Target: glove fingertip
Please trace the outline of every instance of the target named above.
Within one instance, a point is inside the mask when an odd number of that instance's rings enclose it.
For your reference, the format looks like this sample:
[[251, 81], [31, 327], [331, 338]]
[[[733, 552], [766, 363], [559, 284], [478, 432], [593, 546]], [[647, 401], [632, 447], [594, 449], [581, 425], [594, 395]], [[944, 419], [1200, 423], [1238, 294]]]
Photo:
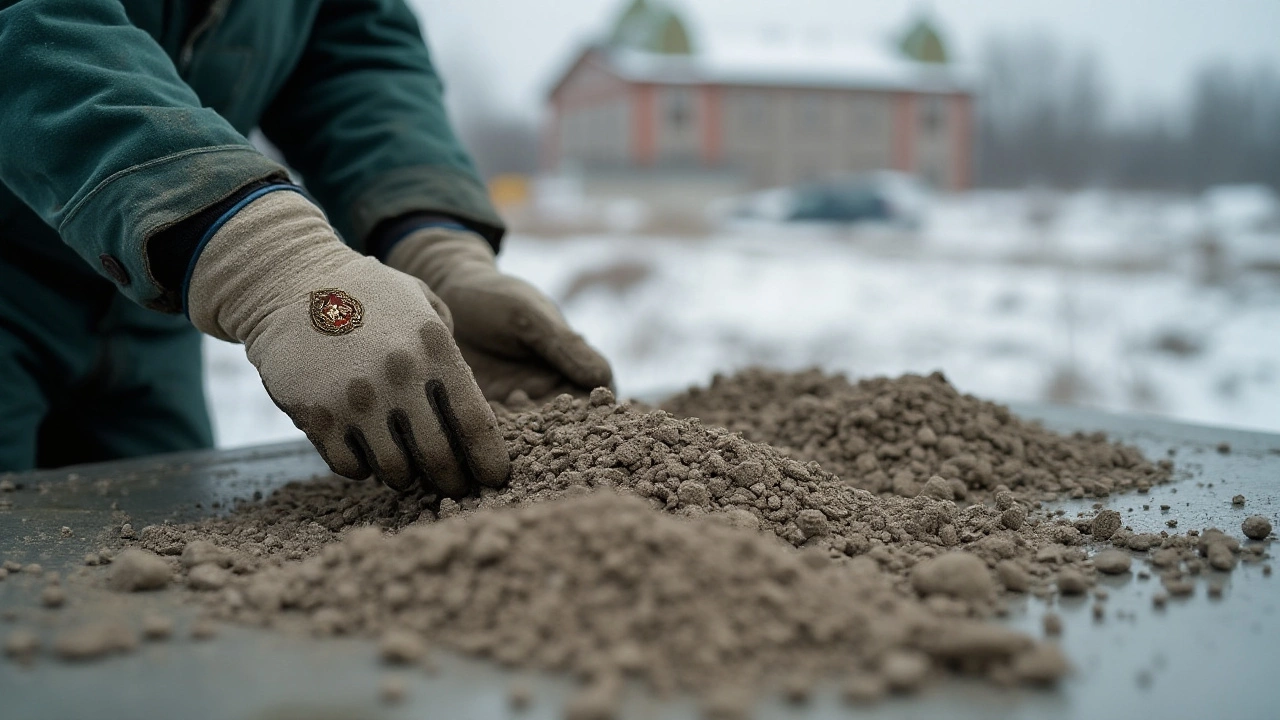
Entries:
[[612, 383], [613, 375], [611, 367], [606, 359], [579, 336], [575, 336], [564, 344], [560, 353], [556, 353], [561, 361], [556, 366], [573, 383], [588, 389], [604, 386], [608, 386]]
[[505, 453], [492, 452], [479, 454], [475, 459], [476, 467], [476, 481], [484, 486], [495, 489], [505, 487], [508, 483], [510, 475], [510, 462]]

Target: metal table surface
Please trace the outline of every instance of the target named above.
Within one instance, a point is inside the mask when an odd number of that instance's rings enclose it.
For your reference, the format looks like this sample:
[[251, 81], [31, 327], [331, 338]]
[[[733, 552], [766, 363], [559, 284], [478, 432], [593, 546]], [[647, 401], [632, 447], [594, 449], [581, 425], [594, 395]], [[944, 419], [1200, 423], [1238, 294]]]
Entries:
[[[318, 718], [558, 718], [572, 687], [564, 678], [526, 675], [535, 702], [521, 714], [507, 708], [506, 691], [514, 675], [486, 664], [437, 652], [439, 672], [391, 671], [378, 665], [373, 643], [354, 639], [320, 640], [222, 625], [216, 640], [192, 642], [184, 631], [196, 611], [177, 605], [172, 593], [128, 595], [131, 615], [151, 607], [180, 619], [175, 638], [132, 654], [85, 665], [61, 664], [45, 658], [29, 670], [0, 659], [0, 718], [128, 718], [159, 717], [251, 719]], [[1062, 643], [1076, 670], [1056, 691], [1007, 690], [967, 681], [944, 682], [919, 695], [853, 711], [841, 704], [835, 686], [821, 688], [804, 708], [791, 708], [776, 696], [763, 699], [753, 713], [756, 718], [1073, 718], [1158, 717], [1163, 719], [1220, 717], [1263, 718], [1280, 716], [1280, 612], [1280, 587], [1254, 563], [1227, 575], [1222, 599], [1208, 599], [1203, 578], [1192, 598], [1172, 600], [1163, 612], [1151, 608], [1158, 579], [1105, 578], [1110, 594], [1105, 622], [1094, 622], [1088, 601], [1061, 601], [1055, 609], [1065, 621]], [[0, 558], [42, 563], [46, 570], [73, 571], [118, 517], [112, 505], [129, 514], [135, 526], [195, 518], [233, 500], [326, 472], [322, 463], [304, 442], [243, 450], [193, 453], [11, 476], [21, 487], [5, 496], [13, 505], [0, 511]], [[1034, 405], [1014, 408], [1059, 430], [1103, 430], [1160, 458], [1172, 447], [1181, 478], [1146, 495], [1126, 494], [1105, 499], [1137, 531], [1160, 531], [1174, 517], [1182, 530], [1216, 525], [1239, 538], [1242, 518], [1254, 513], [1280, 520], [1280, 435], [1190, 426], [1157, 419]], [[43, 583], [12, 575], [0, 585], [0, 614], [17, 614], [17, 621], [0, 622], [0, 636], [19, 624], [51, 633], [56, 613], [75, 615], [90, 600], [77, 589], [64, 610], [41, 609], [36, 598]], [[626, 718], [697, 718], [697, 709], [689, 698], [660, 702], [631, 687], [623, 704]], [[1030, 597], [1015, 608], [1007, 623], [1038, 634], [1046, 603]], [[390, 673], [403, 677], [408, 694], [401, 704], [389, 707], [378, 700], [379, 683]], [[1093, 500], [1060, 502], [1070, 515], [1092, 506]], [[1243, 509], [1230, 503], [1237, 492], [1248, 497]], [[1230, 442], [1230, 454], [1215, 451], [1221, 442]], [[1116, 619], [1119, 610], [1132, 611], [1132, 619]]]

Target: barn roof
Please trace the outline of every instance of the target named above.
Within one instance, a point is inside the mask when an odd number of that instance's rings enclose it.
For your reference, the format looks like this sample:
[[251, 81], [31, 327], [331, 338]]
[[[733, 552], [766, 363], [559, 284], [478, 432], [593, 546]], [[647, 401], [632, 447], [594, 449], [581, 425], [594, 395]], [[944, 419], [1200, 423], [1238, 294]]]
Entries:
[[706, 84], [752, 86], [859, 89], [929, 92], [969, 92], [972, 84], [964, 72], [951, 65], [919, 62], [905, 56], [894, 46], [852, 41], [826, 41], [816, 38], [766, 38], [744, 39], [704, 37], [693, 55], [674, 55], [601, 44], [587, 47], [557, 80], [552, 93], [586, 60], [629, 82], [665, 84]]

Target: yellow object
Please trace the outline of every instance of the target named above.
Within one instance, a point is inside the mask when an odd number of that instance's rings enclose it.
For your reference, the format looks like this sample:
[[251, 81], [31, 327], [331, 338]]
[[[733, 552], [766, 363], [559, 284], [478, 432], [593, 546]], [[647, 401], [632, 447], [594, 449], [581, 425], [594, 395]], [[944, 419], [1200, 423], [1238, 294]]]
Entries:
[[489, 184], [489, 189], [492, 202], [499, 207], [509, 207], [524, 204], [529, 200], [529, 180], [527, 176], [518, 174], [503, 174], [492, 178]]

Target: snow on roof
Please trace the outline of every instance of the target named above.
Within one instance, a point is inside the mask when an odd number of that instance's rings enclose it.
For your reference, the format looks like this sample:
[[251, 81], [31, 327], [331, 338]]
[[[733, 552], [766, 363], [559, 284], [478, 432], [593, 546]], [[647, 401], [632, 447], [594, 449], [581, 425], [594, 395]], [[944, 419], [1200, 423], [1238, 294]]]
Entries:
[[855, 39], [839, 39], [823, 37], [737, 37], [718, 34], [702, 37], [692, 55], [667, 55], [616, 47], [597, 47], [616, 74], [629, 81], [677, 84], [706, 83], [746, 85], [858, 88], [942, 92], [967, 90], [969, 85], [963, 73], [950, 66], [917, 62], [906, 57], [896, 48]]

